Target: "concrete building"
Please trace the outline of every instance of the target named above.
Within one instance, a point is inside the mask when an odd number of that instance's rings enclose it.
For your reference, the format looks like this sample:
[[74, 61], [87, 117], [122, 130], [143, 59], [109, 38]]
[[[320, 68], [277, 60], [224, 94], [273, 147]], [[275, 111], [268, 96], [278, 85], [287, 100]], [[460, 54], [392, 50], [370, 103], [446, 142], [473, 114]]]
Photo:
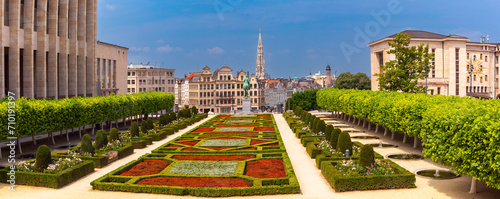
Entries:
[[[498, 61], [498, 57], [500, 53], [500, 44], [471, 42], [468, 38], [456, 35], [444, 35], [423, 31], [408, 30], [403, 32], [407, 34], [412, 38], [409, 46], [415, 46], [421, 44], [428, 44], [430, 53], [434, 54], [434, 58], [430, 61], [434, 68], [428, 74], [427, 82], [429, 94], [467, 96], [471, 95], [476, 97], [491, 98], [499, 98]], [[386, 53], [391, 48], [388, 44], [398, 34], [396, 34], [368, 44], [371, 49], [371, 72], [372, 90], [378, 90], [378, 79], [374, 74], [384, 72], [379, 67], [390, 60], [395, 59], [395, 55]], [[475, 67], [471, 78], [469, 75], [470, 65]], [[425, 85], [425, 79], [419, 80], [419, 85]], [[471, 81], [473, 86], [470, 87]], [[471, 87], [472, 93], [469, 92]]]
[[115, 45], [98, 41], [96, 51], [96, 75], [95, 73], [96, 81], [96, 90], [99, 95], [103, 96], [107, 96], [112, 93], [117, 94], [127, 94], [127, 66], [128, 48]]
[[[112, 47], [102, 43], [98, 44], [96, 38], [97, 0], [81, 0], [77, 1], [67, 0], [1, 0], [0, 5], [0, 31], [1, 35], [0, 46], [0, 62], [2, 67], [0, 71], [0, 93], [14, 92], [19, 97], [42, 99], [47, 98], [58, 99], [77, 96], [94, 96], [102, 94], [106, 95], [112, 92], [120, 92], [117, 84], [107, 86], [103, 88], [104, 93], [99, 92], [97, 72], [96, 67], [98, 57], [103, 58], [107, 61], [112, 60], [116, 61], [116, 78], [119, 79], [119, 63], [126, 62], [126, 49], [116, 46]], [[123, 54], [119, 59], [110, 54], [99, 55], [96, 48], [102, 48], [102, 52], [119, 51]], [[104, 76], [112, 83], [113, 77]]]
[[166, 92], [174, 94], [175, 92], [175, 84], [174, 69], [168, 69], [156, 68], [152, 65], [138, 64], [130, 64], [127, 68], [127, 93], [134, 93], [154, 91]]

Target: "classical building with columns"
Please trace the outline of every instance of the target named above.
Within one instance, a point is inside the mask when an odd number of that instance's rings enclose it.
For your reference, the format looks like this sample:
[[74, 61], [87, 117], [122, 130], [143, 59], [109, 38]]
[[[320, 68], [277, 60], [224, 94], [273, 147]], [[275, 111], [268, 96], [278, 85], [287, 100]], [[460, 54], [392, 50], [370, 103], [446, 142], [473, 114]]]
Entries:
[[[402, 32], [409, 35], [411, 38], [410, 46], [415, 46], [421, 44], [429, 44], [429, 52], [435, 55], [430, 64], [435, 67], [429, 71], [427, 81], [424, 79], [418, 81], [418, 85], [427, 85], [429, 94], [445, 95], [468, 96], [487, 98], [499, 98], [499, 66], [500, 44], [471, 42], [469, 38], [451, 34], [449, 35], [443, 35], [424, 31], [408, 30]], [[383, 73], [380, 66], [391, 60], [395, 59], [395, 55], [386, 53], [391, 48], [388, 44], [398, 34], [395, 34], [369, 44], [371, 51], [371, 72], [372, 90], [378, 90], [378, 79], [375, 73]], [[474, 69], [471, 77], [469, 73], [472, 65]]]
[[[97, 0], [1, 0], [0, 5], [0, 31], [2, 39], [0, 41], [0, 62], [2, 67], [0, 71], [0, 93], [5, 94], [10, 91], [16, 93], [17, 97], [23, 96], [29, 98], [43, 99], [48, 98], [57, 99], [78, 96], [93, 96], [110, 93], [106, 90], [113, 90], [112, 85], [104, 88], [105, 93], [99, 93], [97, 83], [99, 82], [98, 73], [96, 69], [98, 60], [97, 58], [110, 55], [98, 55], [96, 48], [107, 45], [103, 43], [97, 44], [96, 34]], [[106, 51], [110, 50], [123, 53], [120, 59], [116, 59], [117, 64], [125, 60], [123, 66], [116, 65], [117, 69], [121, 67], [126, 68], [126, 48], [114, 46], [108, 46]], [[109, 66], [109, 61], [114, 59], [105, 58]]]

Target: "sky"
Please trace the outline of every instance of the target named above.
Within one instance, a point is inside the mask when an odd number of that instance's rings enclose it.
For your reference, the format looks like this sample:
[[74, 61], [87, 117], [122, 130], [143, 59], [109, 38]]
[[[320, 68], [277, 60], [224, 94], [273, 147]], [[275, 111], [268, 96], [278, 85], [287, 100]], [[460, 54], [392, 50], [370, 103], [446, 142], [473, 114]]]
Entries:
[[101, 41], [127, 47], [128, 51], [128, 63], [150, 63], [159, 68], [175, 69], [175, 77], [182, 77], [186, 74], [200, 71], [206, 64], [212, 71], [225, 65], [233, 69], [233, 74], [242, 69], [251, 73], [255, 73], [259, 28], [261, 29], [267, 72], [274, 78], [302, 77], [320, 71], [325, 74], [326, 64], [330, 65], [333, 73], [339, 74], [348, 71], [352, 73], [364, 72], [370, 76], [370, 49], [367, 44], [405, 30], [422, 30], [446, 35], [453, 34], [467, 37], [473, 41], [479, 41], [482, 35], [489, 35], [490, 42], [500, 43], [500, 26], [498, 25], [500, 1], [494, 0], [367, 0], [174, 0], [98, 0], [97, 38]]

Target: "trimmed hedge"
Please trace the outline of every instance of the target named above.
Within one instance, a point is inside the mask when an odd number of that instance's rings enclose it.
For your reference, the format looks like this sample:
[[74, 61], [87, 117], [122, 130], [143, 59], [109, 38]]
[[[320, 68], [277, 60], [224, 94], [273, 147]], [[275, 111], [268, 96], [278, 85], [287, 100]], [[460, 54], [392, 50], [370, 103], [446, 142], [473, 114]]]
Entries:
[[[79, 179], [84, 176], [94, 171], [93, 161], [88, 160], [77, 165], [67, 169], [61, 172], [56, 174], [52, 174], [32, 172], [26, 172], [16, 171], [16, 185], [26, 185], [43, 187], [56, 188], [60, 188]], [[2, 177], [2, 182], [7, 183], [6, 179], [7, 171], [6, 169], [0, 170], [0, 175], [5, 177]]]
[[321, 172], [326, 179], [330, 184], [333, 189], [338, 192], [361, 190], [393, 189], [404, 188], [415, 188], [415, 181], [416, 183], [415, 175], [393, 162], [393, 161], [384, 159], [383, 162], [390, 163], [392, 168], [396, 170], [396, 174], [390, 175], [359, 176], [353, 177], [345, 176], [333, 167], [340, 161], [326, 161], [322, 162], [321, 167]]

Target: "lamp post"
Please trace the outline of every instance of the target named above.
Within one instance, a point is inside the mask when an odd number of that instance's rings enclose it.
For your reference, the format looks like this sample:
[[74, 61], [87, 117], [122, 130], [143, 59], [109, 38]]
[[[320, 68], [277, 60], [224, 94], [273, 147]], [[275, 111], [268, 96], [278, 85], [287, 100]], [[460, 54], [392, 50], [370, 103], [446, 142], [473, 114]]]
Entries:
[[472, 80], [473, 82], [472, 74], [474, 73], [473, 69], [474, 71], [474, 67], [473, 62], [470, 62], [470, 67], [468, 73], [469, 71], [469, 80], [470, 84], [469, 91], [469, 97], [472, 98]]

